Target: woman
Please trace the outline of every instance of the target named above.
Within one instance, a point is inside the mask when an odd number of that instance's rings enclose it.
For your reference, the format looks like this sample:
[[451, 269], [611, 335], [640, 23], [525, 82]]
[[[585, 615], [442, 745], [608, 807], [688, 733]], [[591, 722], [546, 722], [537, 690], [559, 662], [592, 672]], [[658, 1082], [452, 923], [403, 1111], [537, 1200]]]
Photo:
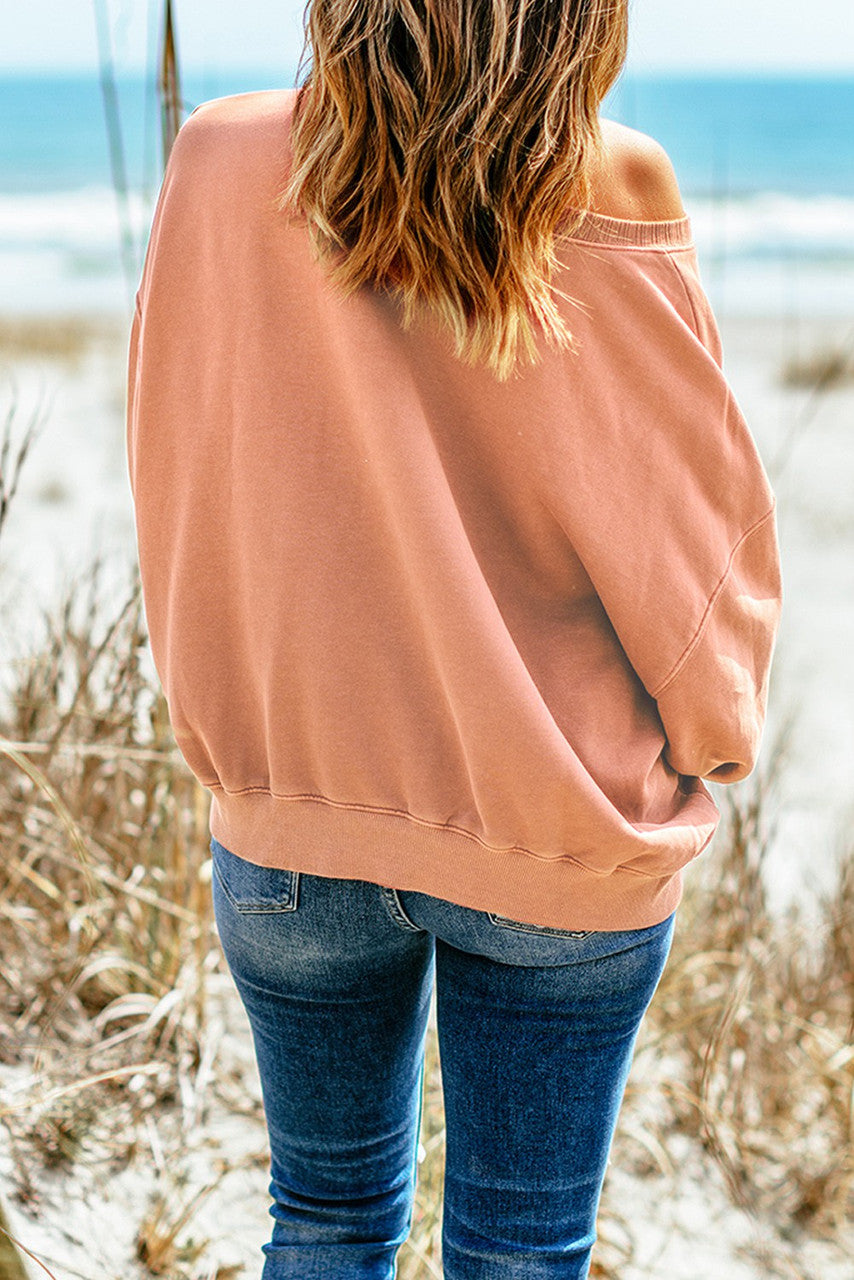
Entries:
[[264, 1280], [386, 1280], [410, 1228], [427, 1022], [434, 983], [446, 1118], [443, 1261], [446, 1280], [587, 1276], [602, 1181], [637, 1030], [667, 958], [684, 866], [708, 845], [720, 815], [702, 779], [731, 783], [748, 775], [758, 754], [781, 597], [774, 497], [747, 427], [721, 374], [719, 341], [671, 165], [657, 144], [598, 116], [626, 53], [624, 0], [361, 0], [313, 0], [308, 27], [314, 65], [302, 89], [227, 97], [198, 108], [177, 137], [158, 204], [131, 338], [128, 450], [147, 623], [178, 746], [210, 796], [214, 905], [222, 946], [252, 1026], [271, 1146], [272, 1239], [265, 1246]]

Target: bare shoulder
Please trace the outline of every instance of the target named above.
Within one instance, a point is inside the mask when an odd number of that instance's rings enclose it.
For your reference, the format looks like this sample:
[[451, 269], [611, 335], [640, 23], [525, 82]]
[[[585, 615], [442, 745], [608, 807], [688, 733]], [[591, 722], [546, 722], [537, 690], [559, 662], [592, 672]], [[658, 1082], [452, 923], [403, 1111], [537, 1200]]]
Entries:
[[647, 135], [611, 120], [602, 118], [601, 125], [604, 147], [603, 160], [592, 173], [593, 207], [597, 212], [614, 217], [648, 221], [664, 221], [682, 218], [686, 215], [672, 162], [663, 146]]
[[183, 123], [175, 140], [170, 159], [173, 178], [180, 173], [197, 180], [206, 178], [215, 183], [226, 182], [231, 186], [238, 175], [255, 171], [280, 149], [282, 123], [292, 105], [293, 95], [290, 91], [267, 90], [231, 95], [206, 101], [198, 105]]

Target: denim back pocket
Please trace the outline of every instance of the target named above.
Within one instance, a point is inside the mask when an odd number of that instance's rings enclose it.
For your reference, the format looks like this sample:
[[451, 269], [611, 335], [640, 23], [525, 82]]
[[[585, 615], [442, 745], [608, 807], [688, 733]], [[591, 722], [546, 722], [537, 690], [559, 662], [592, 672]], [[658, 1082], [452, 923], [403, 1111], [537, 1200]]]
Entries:
[[220, 886], [231, 904], [239, 913], [274, 913], [296, 911], [300, 872], [281, 868], [258, 865], [236, 855], [212, 838], [210, 845], [214, 873]]
[[580, 939], [588, 937], [592, 931], [575, 931], [517, 921], [494, 913], [487, 913], [490, 922], [497, 927], [532, 934], [550, 937]]

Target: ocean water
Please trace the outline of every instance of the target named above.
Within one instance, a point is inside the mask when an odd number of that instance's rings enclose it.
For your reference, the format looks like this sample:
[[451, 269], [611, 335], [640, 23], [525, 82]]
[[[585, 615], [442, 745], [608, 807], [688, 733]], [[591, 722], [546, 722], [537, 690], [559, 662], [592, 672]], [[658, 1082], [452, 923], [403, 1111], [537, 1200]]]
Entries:
[[[623, 76], [606, 104], [605, 113], [655, 137], [669, 150], [694, 229], [707, 286], [717, 310], [743, 314], [854, 315], [854, 77], [633, 76]], [[112, 166], [99, 81], [92, 75], [0, 76], [0, 313], [126, 311], [135, 286], [160, 177], [157, 105], [153, 85], [141, 77], [124, 77], [118, 82], [121, 134], [121, 166]], [[211, 97], [294, 84], [295, 68], [280, 73], [209, 73], [184, 79], [187, 109]], [[130, 226], [130, 252], [121, 253], [122, 226]]]

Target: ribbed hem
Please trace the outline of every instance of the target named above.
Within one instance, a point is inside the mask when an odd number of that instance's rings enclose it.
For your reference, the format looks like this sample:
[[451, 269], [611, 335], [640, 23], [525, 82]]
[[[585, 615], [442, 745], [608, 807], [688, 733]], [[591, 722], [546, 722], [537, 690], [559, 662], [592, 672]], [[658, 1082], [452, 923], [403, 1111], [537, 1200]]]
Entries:
[[[647, 248], [685, 248], [693, 246], [693, 236], [690, 218], [686, 216], [680, 219], [652, 221], [622, 219], [587, 210], [583, 213], [580, 222], [574, 231], [558, 230], [566, 238], [613, 247], [628, 246]], [[569, 214], [570, 218], [578, 212], [571, 210]]]
[[596, 874], [570, 859], [537, 857], [520, 850], [492, 849], [454, 829], [423, 826], [401, 814], [327, 804], [319, 800], [281, 798], [264, 791], [230, 793], [211, 787], [210, 830], [216, 841], [247, 861], [328, 877], [365, 880], [401, 890], [413, 890], [525, 922], [572, 930], [629, 930], [659, 924], [676, 909], [683, 889], [680, 870], [658, 878], [619, 868], [610, 874]]

